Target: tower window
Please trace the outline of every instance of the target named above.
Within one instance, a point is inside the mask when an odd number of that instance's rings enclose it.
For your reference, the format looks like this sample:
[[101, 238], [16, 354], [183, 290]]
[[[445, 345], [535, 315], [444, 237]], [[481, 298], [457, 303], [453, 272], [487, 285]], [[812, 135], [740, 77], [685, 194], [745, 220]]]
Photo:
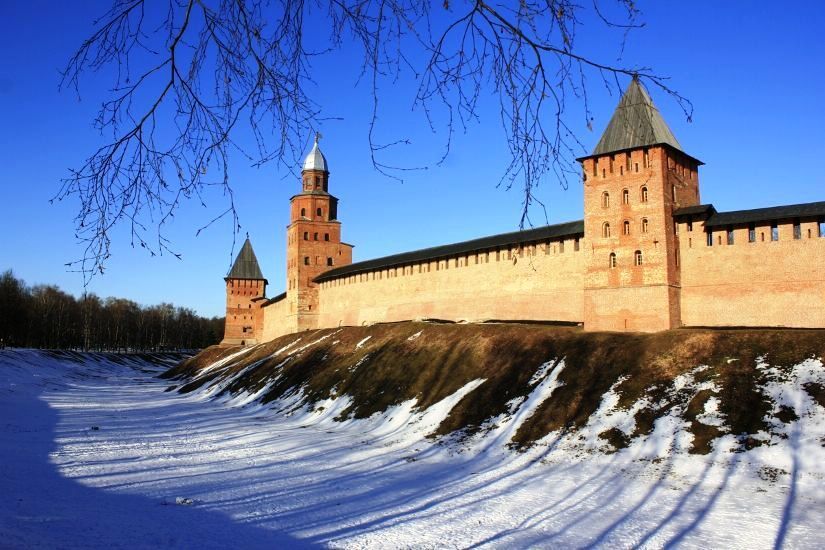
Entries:
[[797, 240], [801, 239], [801, 225], [798, 219], [793, 224], [793, 238]]
[[755, 224], [750, 224], [748, 228], [748, 242], [751, 243], [756, 242]]
[[648, 202], [648, 188], [645, 186], [643, 186], [640, 191], [640, 198], [641, 202], [645, 203]]
[[622, 194], [622, 203], [626, 205], [629, 204], [629, 190], [627, 189], [623, 189]]
[[605, 208], [609, 208], [610, 204], [610, 200], [609, 193], [605, 191], [605, 192], [602, 193], [602, 207]]
[[318, 239], [318, 233], [316, 233], [318, 232], [314, 233], [314, 240], [317, 241]]
[[324, 234], [324, 239], [325, 241], [329, 241], [329, 234], [327, 233]]
[[318, 176], [316, 176], [315, 179], [315, 187], [316, 189], [320, 188], [321, 182], [321, 178]]
[[708, 230], [706, 234], [707, 236], [707, 240], [706, 242], [707, 246], [712, 246], [713, 244], [713, 235], [712, 230]]
[[322, 217], [323, 216], [322, 209], [317, 207], [316, 214], [318, 217]]
[[611, 236], [610, 229], [610, 225], [608, 222], [604, 222], [602, 230], [602, 234], [603, 238], [607, 238]]
[[732, 227], [729, 227], [726, 232], [727, 238], [727, 244], [729, 245], [733, 245], [734, 243], [734, 231]]
[[304, 232], [303, 237], [304, 240], [309, 240], [308, 237], [309, 233], [308, 232]]
[[631, 225], [629, 221], [625, 220], [623, 223], [623, 234], [626, 235], [630, 235], [630, 229]]
[[300, 213], [301, 217], [305, 217], [306, 215], [306, 209], [302, 207]]
[[641, 222], [641, 232], [643, 233], [647, 233], [649, 224], [647, 218], [643, 218]]
[[645, 168], [649, 167], [649, 156], [648, 149], [644, 149], [643, 154], [643, 165]]
[[306, 256], [304, 258], [304, 265], [310, 265], [310, 257]]
[[777, 224], [772, 224], [771, 227], [771, 241], [778, 241], [779, 239], [779, 235], [778, 228]]
[[328, 257], [327, 260], [327, 266], [333, 266], [333, 259], [332, 257]]
[[612, 269], [616, 268], [617, 263], [616, 258], [616, 254], [612, 251], [609, 256], [609, 268]]
[[634, 253], [634, 265], [639, 266], [641, 266], [643, 262], [642, 252], [640, 250], [636, 250]]

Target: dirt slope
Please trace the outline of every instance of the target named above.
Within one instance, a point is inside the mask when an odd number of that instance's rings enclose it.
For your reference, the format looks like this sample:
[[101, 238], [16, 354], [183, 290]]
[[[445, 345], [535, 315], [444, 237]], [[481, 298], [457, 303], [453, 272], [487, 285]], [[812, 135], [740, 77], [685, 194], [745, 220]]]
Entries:
[[[651, 433], [656, 420], [677, 409], [694, 436], [692, 452], [708, 453], [714, 439], [724, 434], [736, 434], [743, 450], [763, 443], [775, 422], [792, 422], [794, 412], [773, 402], [762, 388], [770, 377], [780, 376], [804, 360], [825, 358], [825, 330], [730, 330], [686, 329], [654, 334], [586, 333], [574, 328], [524, 324], [462, 324], [402, 323], [312, 331], [283, 337], [250, 349], [213, 347], [169, 370], [164, 376], [177, 382], [173, 388], [183, 393], [222, 382], [221, 393], [261, 392], [259, 399], [267, 404], [302, 391], [308, 406], [325, 399], [348, 394], [354, 401], [341, 417], [364, 418], [413, 398], [423, 410], [477, 379], [487, 380], [458, 403], [433, 435], [468, 435], [488, 428], [492, 419], [509, 414], [535, 387], [534, 376], [544, 363], [565, 361], [558, 377], [560, 384], [519, 427], [510, 443], [515, 447], [527, 446], [556, 430], [574, 431], [588, 423], [609, 391], [619, 396], [617, 409], [634, 410], [632, 432], [609, 428], [600, 435], [613, 449], [626, 446], [631, 439]], [[809, 382], [803, 389], [821, 406], [825, 406], [825, 386]], [[722, 424], [701, 422], [710, 405], [717, 408]], [[685, 386], [675, 382], [688, 376], [692, 382]]]

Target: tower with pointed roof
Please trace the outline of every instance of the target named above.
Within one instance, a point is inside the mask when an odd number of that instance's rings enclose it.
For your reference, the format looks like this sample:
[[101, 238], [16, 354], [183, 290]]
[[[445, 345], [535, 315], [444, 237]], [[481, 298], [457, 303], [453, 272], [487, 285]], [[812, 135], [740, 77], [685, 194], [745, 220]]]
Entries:
[[680, 278], [678, 236], [672, 213], [678, 208], [699, 204], [698, 168], [702, 163], [684, 151], [638, 79], [633, 77], [592, 154], [578, 159], [582, 163], [584, 186], [584, 220], [588, 251], [584, 279], [584, 325], [587, 330], [656, 331], [680, 326]]
[[319, 308], [318, 284], [313, 280], [324, 272], [337, 267], [352, 264], [352, 246], [341, 242], [341, 224], [337, 217], [338, 199], [329, 193], [329, 174], [328, 163], [319, 146], [320, 134], [316, 134], [314, 145], [304, 161], [301, 174], [301, 191], [290, 199], [290, 223], [287, 229], [287, 323], [292, 332], [316, 328]]
[[226, 317], [224, 338], [222, 344], [233, 345], [248, 345], [260, 342], [262, 337], [263, 325], [262, 311], [259, 302], [265, 300], [267, 280], [263, 276], [257, 259], [248, 236], [247, 237], [230, 271], [225, 278], [226, 286]]

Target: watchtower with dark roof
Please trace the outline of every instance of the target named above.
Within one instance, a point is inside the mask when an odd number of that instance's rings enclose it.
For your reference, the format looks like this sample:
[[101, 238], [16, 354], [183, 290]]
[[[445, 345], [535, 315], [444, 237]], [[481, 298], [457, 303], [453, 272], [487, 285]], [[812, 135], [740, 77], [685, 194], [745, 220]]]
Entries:
[[584, 232], [588, 242], [589, 253], [584, 278], [584, 326], [588, 330], [653, 331], [680, 326], [680, 283], [678, 250], [673, 213], [675, 209], [699, 204], [698, 168], [702, 163], [685, 152], [637, 78], [633, 77], [592, 154], [578, 159], [582, 163], [584, 186]]
[[293, 332], [317, 328], [317, 319], [319, 307], [317, 277], [327, 270], [352, 263], [352, 246], [341, 242], [341, 222], [337, 219], [338, 199], [329, 193], [329, 176], [328, 163], [319, 146], [320, 134], [316, 134], [314, 145], [304, 161], [301, 175], [302, 191], [291, 198], [290, 223], [287, 229], [287, 324]]
[[231, 269], [225, 278], [226, 286], [226, 313], [225, 332], [223, 344], [246, 345], [257, 343], [261, 341], [263, 326], [262, 310], [259, 303], [265, 299], [267, 281], [263, 276], [258, 261], [248, 237], [247, 237]]

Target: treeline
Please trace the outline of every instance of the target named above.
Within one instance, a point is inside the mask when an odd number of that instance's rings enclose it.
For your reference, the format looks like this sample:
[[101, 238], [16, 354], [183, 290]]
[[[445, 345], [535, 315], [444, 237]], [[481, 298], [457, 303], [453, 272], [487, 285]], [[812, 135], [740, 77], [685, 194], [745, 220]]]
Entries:
[[0, 275], [0, 337], [6, 346], [58, 349], [75, 349], [105, 351], [152, 351], [183, 349], [198, 349], [220, 342], [224, 331], [224, 318], [203, 318], [190, 309], [166, 303], [153, 306], [142, 306], [130, 300], [117, 298], [102, 299], [94, 294], [85, 294], [78, 299], [53, 285], [38, 285], [29, 287], [9, 270]]

